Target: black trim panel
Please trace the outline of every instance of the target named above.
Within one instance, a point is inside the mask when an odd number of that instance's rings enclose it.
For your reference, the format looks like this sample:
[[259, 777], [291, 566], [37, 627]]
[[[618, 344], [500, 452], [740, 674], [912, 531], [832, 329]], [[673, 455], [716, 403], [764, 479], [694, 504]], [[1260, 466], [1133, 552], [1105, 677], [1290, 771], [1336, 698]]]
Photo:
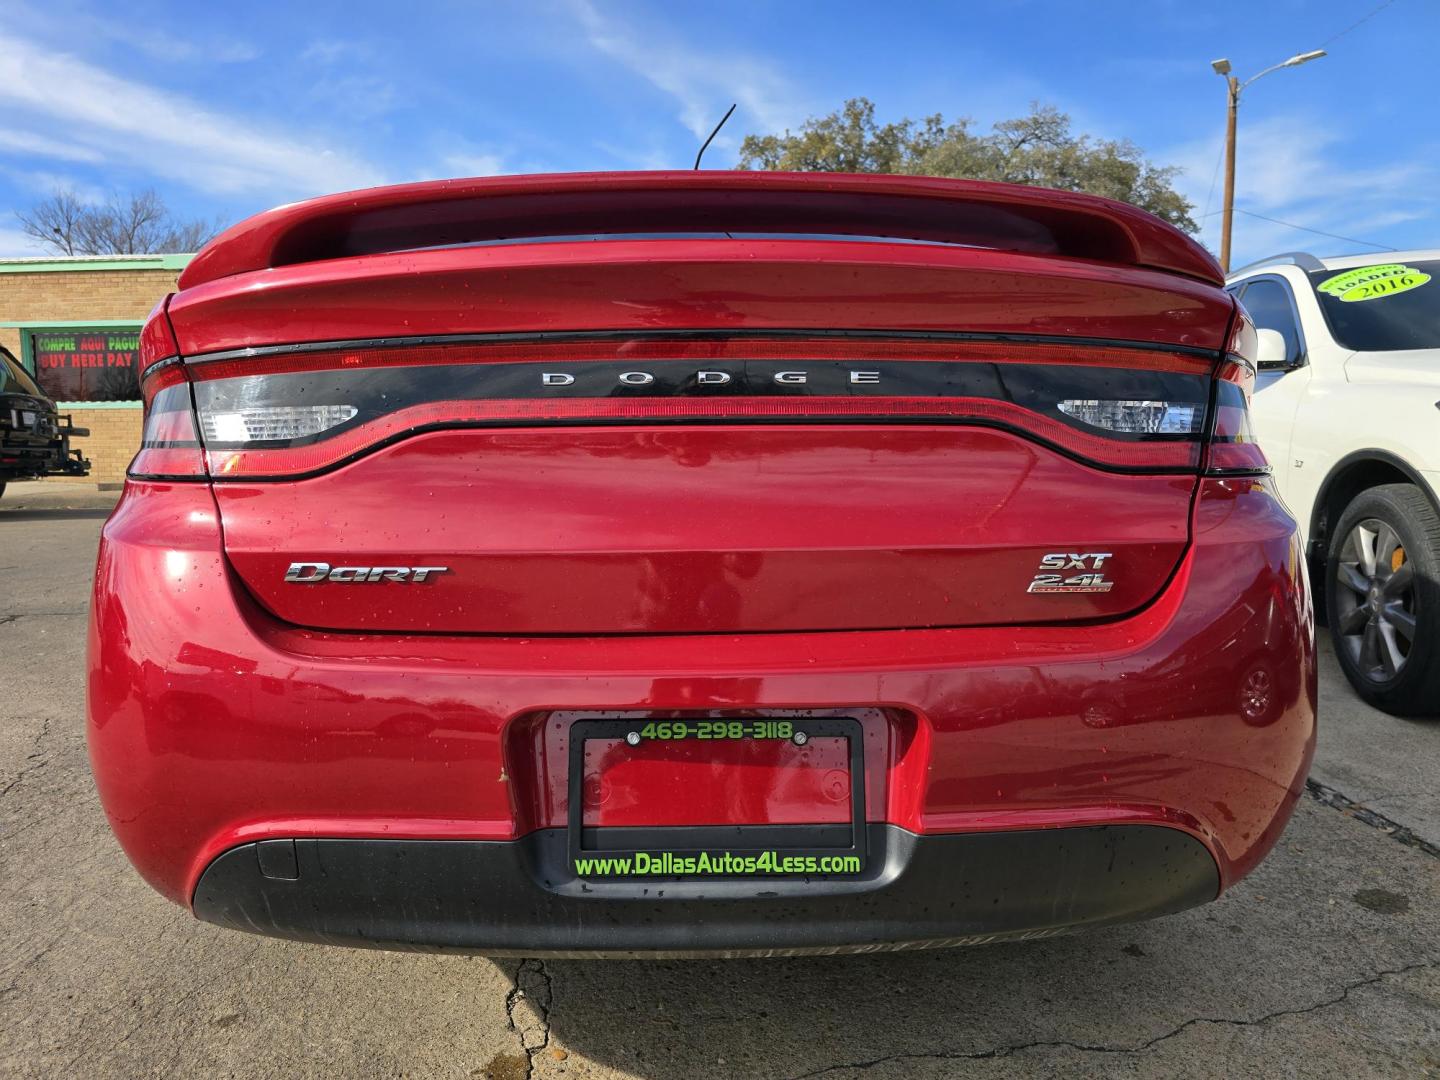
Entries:
[[209, 475], [141, 473], [127, 471], [126, 475], [127, 479], [151, 482], [180, 483], [210, 483], [212, 479]]
[[[580, 880], [571, 873], [567, 829], [545, 829], [517, 841], [295, 839], [295, 859], [276, 860], [249, 843], [224, 852], [204, 871], [192, 902], [196, 916], [221, 926], [291, 939], [369, 947], [533, 955], [707, 955], [853, 951], [975, 943], [1009, 937], [1033, 937], [1169, 914], [1216, 898], [1221, 883], [1214, 860], [1199, 839], [1161, 826], [1105, 826], [991, 833], [918, 836], [893, 825], [868, 825], [870, 857], [862, 874], [847, 878], [645, 879]], [[284, 863], [283, 875], [269, 877], [262, 867]]]
[[151, 375], [159, 371], [183, 362], [183, 358], [177, 354], [157, 360], [144, 368], [140, 373], [137, 381], [141, 383]]
[[[190, 387], [199, 417], [242, 409], [310, 403], [344, 403], [358, 410], [352, 418], [317, 434], [286, 440], [236, 442], [205, 440], [206, 451], [295, 449], [327, 441], [401, 410], [445, 402], [703, 399], [730, 400], [832, 398], [861, 403], [867, 398], [904, 398], [921, 412], [892, 416], [879, 407], [872, 413], [818, 414], [680, 416], [532, 415], [434, 421], [391, 433], [316, 469], [272, 475], [238, 472], [217, 474], [217, 482], [292, 480], [326, 472], [393, 442], [425, 431], [491, 427], [622, 426], [661, 424], [818, 424], [827, 425], [909, 423], [995, 427], [1040, 443], [1093, 467], [1120, 473], [1194, 474], [1200, 463], [1201, 426], [1189, 434], [1147, 434], [1112, 431], [1089, 425], [1059, 409], [1065, 399], [1121, 399], [1176, 402], [1205, 411], [1213, 394], [1212, 379], [1199, 373], [1026, 362], [899, 360], [660, 360], [645, 361], [519, 362], [444, 364], [423, 367], [397, 366], [372, 369], [325, 369], [201, 380]], [[946, 413], [948, 400], [973, 399], [977, 407], [1016, 408], [1083, 435], [1117, 445], [1169, 443], [1193, 447], [1192, 460], [1150, 465], [1106, 461], [1000, 417]], [[702, 385], [702, 374], [722, 381]]]
[[[1181, 434], [1138, 434], [1103, 429], [1073, 418], [1057, 407], [1066, 398], [1161, 400], [1205, 410], [1214, 390], [1207, 375], [1154, 370], [1024, 362], [909, 360], [686, 360], [658, 359], [446, 364], [358, 369], [330, 369], [201, 380], [189, 388], [199, 415], [276, 405], [345, 404], [358, 410], [353, 418], [313, 436], [271, 441], [206, 441], [207, 450], [301, 447], [314, 444], [407, 407], [449, 401], [546, 401], [616, 399], [640, 401], [668, 398], [706, 399], [907, 398], [918, 402], [968, 398], [1020, 407], [1082, 433], [1118, 442], [1202, 442], [1203, 429]], [[518, 417], [525, 426], [584, 425], [603, 417], [557, 418]], [[845, 423], [850, 416], [801, 415], [773, 419]], [[952, 418], [939, 411], [916, 418], [942, 423]], [[701, 372], [726, 380], [717, 386], [699, 383]], [[623, 417], [626, 424], [642, 424], [667, 417]], [[861, 419], [886, 420], [890, 414], [879, 411]], [[723, 420], [770, 419], [742, 416], [718, 417]]]

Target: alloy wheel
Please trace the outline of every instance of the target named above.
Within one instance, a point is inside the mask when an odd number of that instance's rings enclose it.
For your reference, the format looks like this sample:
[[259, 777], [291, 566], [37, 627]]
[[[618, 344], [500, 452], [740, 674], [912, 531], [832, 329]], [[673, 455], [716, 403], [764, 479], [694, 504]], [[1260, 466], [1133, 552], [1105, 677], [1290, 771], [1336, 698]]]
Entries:
[[1415, 576], [1402, 544], [1393, 527], [1378, 518], [1366, 518], [1357, 523], [1345, 538], [1336, 566], [1337, 581], [1335, 627], [1339, 637], [1359, 672], [1369, 681], [1379, 683], [1392, 681], [1402, 671], [1414, 648], [1417, 624]]

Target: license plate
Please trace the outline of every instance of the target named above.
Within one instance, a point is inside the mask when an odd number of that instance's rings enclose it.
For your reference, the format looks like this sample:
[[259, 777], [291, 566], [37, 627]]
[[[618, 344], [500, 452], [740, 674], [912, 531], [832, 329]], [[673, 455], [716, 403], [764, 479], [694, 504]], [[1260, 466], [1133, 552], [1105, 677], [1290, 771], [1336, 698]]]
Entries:
[[36, 423], [37, 413], [24, 410], [21, 414], [22, 425], [33, 428]]
[[829, 877], [859, 874], [865, 866], [865, 792], [862, 727], [856, 719], [827, 717], [801, 719], [764, 717], [661, 720], [579, 720], [571, 725], [569, 744], [569, 844], [574, 874], [589, 879], [669, 877], [682, 878]]

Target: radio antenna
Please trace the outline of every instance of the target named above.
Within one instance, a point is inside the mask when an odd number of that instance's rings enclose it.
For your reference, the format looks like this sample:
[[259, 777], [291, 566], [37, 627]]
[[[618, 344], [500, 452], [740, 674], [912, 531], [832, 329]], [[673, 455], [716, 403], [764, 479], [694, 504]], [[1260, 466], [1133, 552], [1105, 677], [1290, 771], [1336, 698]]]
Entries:
[[736, 109], [737, 104], [733, 102], [729, 109], [724, 115], [699, 150], [693, 167], [696, 172], [700, 169], [701, 160], [707, 148]]

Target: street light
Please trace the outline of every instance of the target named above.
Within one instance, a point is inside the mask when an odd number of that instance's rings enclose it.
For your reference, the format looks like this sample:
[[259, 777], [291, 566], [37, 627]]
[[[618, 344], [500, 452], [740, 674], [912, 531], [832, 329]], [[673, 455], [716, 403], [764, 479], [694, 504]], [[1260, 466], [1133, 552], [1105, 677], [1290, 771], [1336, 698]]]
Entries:
[[1226, 178], [1222, 216], [1221, 265], [1225, 273], [1229, 272], [1234, 199], [1237, 109], [1241, 92], [1260, 78], [1282, 68], [1295, 67], [1327, 55], [1324, 49], [1297, 54], [1282, 62], [1263, 70], [1243, 83], [1232, 74], [1230, 60], [1222, 58], [1212, 61], [1211, 65], [1216, 74], [1226, 78], [1228, 90], [1228, 106], [1226, 148]]

